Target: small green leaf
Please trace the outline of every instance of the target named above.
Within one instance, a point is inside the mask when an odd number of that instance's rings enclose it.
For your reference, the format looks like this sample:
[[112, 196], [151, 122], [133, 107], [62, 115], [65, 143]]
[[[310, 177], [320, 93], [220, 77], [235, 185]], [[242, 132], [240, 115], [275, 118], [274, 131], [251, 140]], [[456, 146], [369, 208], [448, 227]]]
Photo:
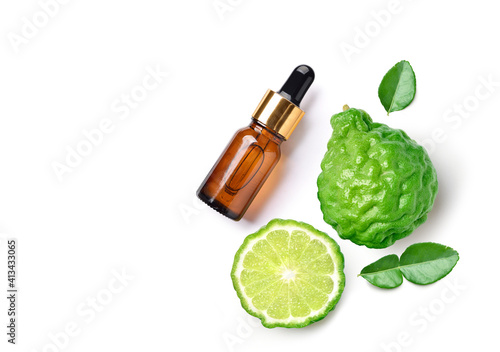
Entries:
[[397, 287], [401, 285], [403, 281], [402, 273], [399, 269], [399, 259], [397, 255], [393, 254], [384, 257], [369, 265], [363, 268], [359, 276], [361, 276], [374, 285], [381, 288], [393, 288]]
[[416, 91], [416, 80], [414, 72], [409, 62], [404, 60], [399, 62], [388, 71], [383, 78], [378, 90], [379, 99], [384, 107], [388, 114], [394, 111], [399, 111], [407, 107], [414, 99]]
[[409, 246], [401, 256], [400, 264], [400, 268], [405, 278], [409, 281], [416, 284], [424, 285], [436, 282], [449, 274], [456, 264], [459, 259], [459, 254], [451, 248], [440, 244], [429, 242], [424, 243], [419, 243]]
[[451, 248], [440, 244], [429, 242], [424, 242], [411, 245], [405, 250], [400, 259], [394, 254], [386, 256], [365, 267], [358, 276], [361, 276], [374, 285], [383, 288], [394, 288], [401, 285], [403, 276], [409, 281], [416, 284], [423, 285], [434, 283], [449, 274], [456, 264], [459, 259], [459, 254]]

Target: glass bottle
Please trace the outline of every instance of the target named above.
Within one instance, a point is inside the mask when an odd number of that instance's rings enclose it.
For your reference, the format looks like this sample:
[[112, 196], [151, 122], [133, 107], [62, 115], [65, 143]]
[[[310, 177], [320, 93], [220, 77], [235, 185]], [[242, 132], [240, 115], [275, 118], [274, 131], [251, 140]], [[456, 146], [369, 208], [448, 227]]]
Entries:
[[279, 92], [268, 90], [253, 114], [251, 122], [249, 126], [237, 131], [197, 191], [197, 195], [201, 200], [220, 213], [236, 221], [240, 220], [278, 162], [281, 154], [280, 146], [283, 141], [287, 140], [305, 113], [298, 106], [314, 79], [314, 71], [309, 66], [301, 65], [294, 70]]

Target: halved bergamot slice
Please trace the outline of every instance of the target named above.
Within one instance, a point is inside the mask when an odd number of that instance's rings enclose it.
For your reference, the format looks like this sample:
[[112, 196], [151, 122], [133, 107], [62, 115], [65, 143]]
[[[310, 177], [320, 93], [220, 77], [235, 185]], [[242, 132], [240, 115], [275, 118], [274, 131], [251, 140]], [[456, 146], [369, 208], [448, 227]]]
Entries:
[[345, 285], [344, 266], [344, 258], [337, 243], [326, 234], [305, 223], [289, 220], [274, 219], [258, 231], [246, 237], [242, 245], [236, 253], [231, 274], [234, 287], [241, 301], [243, 308], [250, 314], [261, 319], [262, 324], [269, 328], [279, 327], [296, 328], [306, 326], [325, 317], [335, 306], [341, 295]]

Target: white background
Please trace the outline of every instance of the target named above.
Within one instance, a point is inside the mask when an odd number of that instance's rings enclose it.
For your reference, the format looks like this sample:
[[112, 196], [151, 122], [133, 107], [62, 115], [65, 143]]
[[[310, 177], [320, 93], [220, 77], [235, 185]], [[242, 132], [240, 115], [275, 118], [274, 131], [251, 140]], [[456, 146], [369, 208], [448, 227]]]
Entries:
[[[138, 351], [310, 351], [322, 349], [342, 351], [441, 351], [490, 350], [498, 345], [498, 289], [495, 266], [498, 249], [498, 160], [500, 77], [499, 16], [493, 1], [401, 1], [394, 6], [388, 1], [224, 1], [231, 9], [219, 15], [212, 0], [69, 1], [44, 18], [39, 1], [20, 0], [1, 3], [0, 84], [0, 233], [19, 239], [19, 341], [16, 351]], [[383, 250], [367, 249], [342, 240], [323, 220], [316, 194], [316, 180], [331, 131], [328, 119], [346, 104], [367, 110], [374, 120], [403, 130], [427, 147], [439, 176], [439, 194], [428, 220], [410, 236]], [[229, 277], [234, 254], [246, 236], [276, 217], [305, 221], [331, 235], [339, 243], [346, 258], [346, 288], [336, 309], [324, 320], [302, 329], [266, 329], [242, 309]], [[249, 123], [251, 114], [267, 88], [278, 90], [292, 69], [301, 63], [313, 66], [317, 79], [301, 105], [307, 114], [284, 148], [282, 160], [242, 221], [233, 223], [194, 199], [195, 191], [234, 132]], [[386, 254], [401, 254], [409, 244], [432, 240], [458, 249], [461, 259], [449, 277], [425, 288], [406, 282], [395, 290], [379, 290], [356, 276], [364, 266]], [[408, 109], [387, 116], [377, 97], [377, 87], [386, 71], [402, 58], [410, 61], [417, 75], [417, 97]], [[69, 149], [85, 142], [84, 132], [96, 129], [103, 120], [113, 124], [109, 134], [59, 180], [53, 168], [54, 163], [64, 163]], [[151, 68], [170, 73], [123, 119], [122, 94], [137, 93]], [[68, 339], [60, 334], [70, 324], [79, 332]], [[121, 287], [113, 277], [124, 271], [127, 281]], [[349, 45], [358, 49], [353, 55], [346, 55], [341, 47]], [[7, 319], [3, 298], [0, 313], [1, 327]], [[5, 334], [2, 328], [0, 350], [6, 350]], [[92, 296], [100, 306], [89, 312]], [[39, 26], [30, 32], [24, 19]], [[452, 112], [465, 105], [465, 115]], [[2, 267], [2, 296], [6, 282]], [[482, 80], [495, 83], [487, 88]], [[60, 347], [50, 340], [55, 335]]]

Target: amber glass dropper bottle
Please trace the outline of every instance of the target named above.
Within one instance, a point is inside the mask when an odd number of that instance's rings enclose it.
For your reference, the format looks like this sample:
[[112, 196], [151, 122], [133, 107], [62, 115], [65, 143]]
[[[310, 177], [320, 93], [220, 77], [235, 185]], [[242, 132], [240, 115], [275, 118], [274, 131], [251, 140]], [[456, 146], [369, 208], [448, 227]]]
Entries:
[[314, 71], [308, 65], [301, 65], [294, 70], [279, 92], [268, 90], [252, 115], [252, 120], [249, 126], [238, 131], [223, 152], [197, 191], [197, 196], [208, 205], [222, 214], [236, 221], [240, 220], [279, 160], [281, 143], [287, 140], [305, 113], [299, 107], [301, 101], [314, 80]]

